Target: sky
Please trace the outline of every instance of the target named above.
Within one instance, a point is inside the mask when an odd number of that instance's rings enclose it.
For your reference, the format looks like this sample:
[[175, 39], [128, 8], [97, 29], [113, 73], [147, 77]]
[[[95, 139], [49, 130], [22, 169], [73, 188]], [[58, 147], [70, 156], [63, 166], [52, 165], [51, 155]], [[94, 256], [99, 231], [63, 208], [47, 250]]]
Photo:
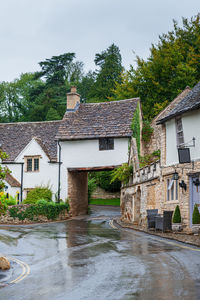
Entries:
[[159, 35], [166, 33], [173, 28], [173, 19], [177, 20], [180, 25], [182, 17], [190, 18], [200, 12], [200, 0], [194, 0], [99, 0], [0, 0], [0, 81], [11, 81], [19, 77], [21, 73], [30, 72], [34, 72], [40, 70], [38, 62], [42, 61], [55, 55], [59, 55], [68, 52], [75, 52], [77, 60], [84, 62], [86, 71], [95, 70], [94, 58], [95, 54], [107, 49], [113, 42], [119, 47], [121, 52], [123, 64], [127, 70], [131, 64], [135, 63], [136, 54], [145, 59], [149, 56], [149, 49], [152, 43], [157, 44]]

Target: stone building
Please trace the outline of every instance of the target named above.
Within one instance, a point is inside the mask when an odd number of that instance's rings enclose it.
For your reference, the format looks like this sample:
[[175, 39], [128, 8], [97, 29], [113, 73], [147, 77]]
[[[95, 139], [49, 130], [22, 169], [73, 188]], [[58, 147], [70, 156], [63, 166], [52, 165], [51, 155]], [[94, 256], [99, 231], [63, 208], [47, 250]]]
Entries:
[[[143, 151], [147, 154], [159, 149], [161, 150], [161, 155], [160, 160], [152, 164], [141, 169], [137, 167], [128, 185], [123, 187], [121, 191], [121, 207], [123, 220], [146, 226], [146, 210], [157, 208], [161, 214], [165, 209], [174, 211], [177, 204], [180, 208], [183, 226], [186, 230], [192, 226], [192, 215], [194, 204], [200, 205], [200, 184], [199, 180], [200, 170], [200, 82], [191, 90], [187, 88], [164, 110], [152, 121], [152, 125], [154, 132], [149, 143]], [[179, 149], [186, 149], [190, 154], [191, 162], [184, 163], [180, 163], [181, 157], [178, 157]], [[173, 180], [174, 172], [178, 173], [178, 180]], [[139, 165], [134, 162], [134, 166]]]

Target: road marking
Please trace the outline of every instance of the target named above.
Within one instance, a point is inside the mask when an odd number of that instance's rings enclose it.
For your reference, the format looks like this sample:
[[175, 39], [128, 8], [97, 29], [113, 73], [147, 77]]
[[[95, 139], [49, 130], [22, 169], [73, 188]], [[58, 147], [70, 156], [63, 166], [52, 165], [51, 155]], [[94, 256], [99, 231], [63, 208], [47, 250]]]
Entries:
[[[192, 248], [194, 247], [182, 245], [175, 242], [172, 242], [164, 240], [158, 239], [161, 241], [162, 241], [169, 244], [185, 249], [193, 251], [200, 252], [200, 249]], [[109, 223], [110, 226], [115, 229], [120, 229], [113, 224], [113, 220], [110, 220]], [[157, 237], [159, 238], [159, 236], [154, 235], [152, 236]], [[126, 229], [128, 228], [125, 228], [121, 226], [121, 228]]]
[[11, 284], [17, 283], [19, 282], [27, 277], [30, 273], [30, 269], [29, 265], [24, 262], [21, 261], [15, 258], [7, 256], [4, 257], [8, 258], [8, 260], [12, 261], [18, 264], [22, 269], [22, 273], [15, 279], [8, 283]]

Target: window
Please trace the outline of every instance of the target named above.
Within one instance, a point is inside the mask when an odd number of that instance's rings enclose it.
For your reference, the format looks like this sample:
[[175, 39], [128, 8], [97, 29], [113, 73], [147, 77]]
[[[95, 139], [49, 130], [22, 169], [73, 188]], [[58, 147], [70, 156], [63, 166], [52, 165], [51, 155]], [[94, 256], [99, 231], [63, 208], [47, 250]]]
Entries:
[[168, 177], [167, 182], [167, 201], [177, 201], [178, 199], [178, 180], [172, 180], [171, 178], [169, 179]]
[[105, 150], [114, 150], [114, 139], [112, 138], [100, 138], [99, 141], [99, 149], [100, 151]]
[[177, 142], [177, 146], [179, 147], [184, 145], [184, 137], [183, 133], [182, 120], [181, 118], [177, 118], [176, 121], [176, 128]]
[[39, 171], [39, 157], [27, 157], [25, 158], [26, 160], [25, 159], [26, 167], [26, 171], [29, 172], [35, 172]]

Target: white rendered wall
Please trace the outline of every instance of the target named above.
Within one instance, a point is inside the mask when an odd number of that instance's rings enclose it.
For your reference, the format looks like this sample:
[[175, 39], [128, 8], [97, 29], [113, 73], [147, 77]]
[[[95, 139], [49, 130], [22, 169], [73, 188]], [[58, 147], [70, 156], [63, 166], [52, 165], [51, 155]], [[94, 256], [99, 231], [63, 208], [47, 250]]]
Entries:
[[128, 138], [115, 138], [114, 141], [114, 150], [109, 150], [99, 151], [99, 139], [89, 140], [69, 141], [65, 141], [60, 143], [62, 148], [62, 161], [65, 167], [68, 168], [96, 167], [103, 166], [111, 166], [116, 165], [116, 166], [128, 161]]
[[[39, 185], [49, 185], [54, 194], [57, 192], [58, 188], [58, 164], [55, 164], [49, 163], [49, 159], [44, 152], [37, 142], [33, 139], [25, 148], [16, 159], [15, 162], [24, 162], [25, 164], [24, 156], [41, 156], [40, 161], [40, 170], [37, 172], [26, 172], [26, 167], [24, 163], [23, 182], [23, 189], [28, 189], [33, 188]], [[21, 184], [21, 165], [19, 165], [9, 164], [8, 167], [11, 171], [12, 176], [14, 176]], [[26, 197], [26, 192], [24, 192], [22, 197]]]
[[99, 139], [91, 140], [67, 141], [60, 142], [61, 148], [62, 148], [61, 155], [61, 159], [62, 163], [61, 168], [61, 199], [66, 199], [68, 194], [67, 185], [68, 180], [67, 176], [68, 168], [85, 168], [92, 167], [111, 166], [115, 166], [119, 165], [128, 161], [128, 138], [118, 138], [114, 140], [114, 150], [109, 150], [99, 151]]
[[[195, 138], [195, 147], [190, 147], [190, 151], [191, 159], [193, 160], [200, 159], [200, 110], [196, 110], [196, 111], [184, 114], [182, 117], [182, 121], [184, 138], [184, 142], [187, 143], [192, 144], [191, 140], [194, 136]], [[176, 139], [176, 130], [175, 119], [166, 122], [166, 165], [170, 165], [177, 164], [178, 162], [177, 140]]]

